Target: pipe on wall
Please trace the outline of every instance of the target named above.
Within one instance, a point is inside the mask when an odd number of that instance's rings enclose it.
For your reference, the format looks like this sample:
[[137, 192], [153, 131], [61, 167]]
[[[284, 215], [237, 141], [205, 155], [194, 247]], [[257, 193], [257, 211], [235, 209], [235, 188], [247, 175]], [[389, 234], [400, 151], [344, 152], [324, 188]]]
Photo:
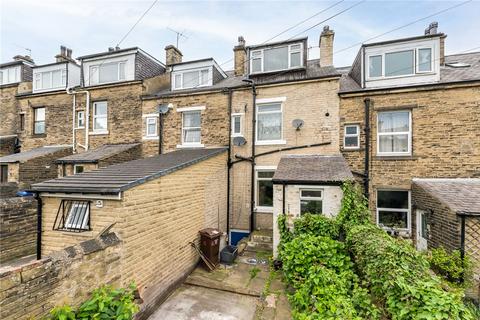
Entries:
[[370, 178], [369, 174], [370, 156], [370, 129], [371, 131], [370, 124], [370, 110], [371, 102], [370, 98], [364, 98], [365, 114], [365, 145], [364, 174], [364, 185], [365, 197], [369, 200], [369, 182]]
[[34, 196], [37, 201], [37, 229], [36, 250], [36, 259], [39, 260], [42, 258], [42, 252], [41, 248], [42, 240], [42, 200], [38, 192], [33, 193], [35, 194]]
[[231, 181], [230, 177], [232, 164], [231, 163], [231, 151], [232, 145], [231, 141], [232, 141], [231, 137], [232, 127], [232, 104], [233, 92], [231, 89], [227, 89], [228, 99], [228, 111], [229, 121], [228, 142], [227, 165], [227, 230], [228, 244], [230, 244], [230, 204], [231, 200], [230, 191], [231, 193], [230, 186]]
[[[90, 116], [90, 92], [86, 90], [77, 91], [73, 88], [66, 88], [66, 93], [70, 95], [73, 95], [73, 102], [74, 106], [73, 108], [74, 112], [73, 117], [73, 136], [75, 136], [75, 116], [76, 116], [75, 111], [75, 95], [78, 93], [85, 93], [86, 95], [85, 117], [84, 122], [85, 120], [85, 144], [83, 145], [78, 144], [83, 147], [87, 152], [89, 148], [89, 138]], [[75, 151], [76, 146], [74, 141], [74, 145], [73, 147]], [[74, 138], [73, 142], [74, 140], [75, 142], [75, 137]]]

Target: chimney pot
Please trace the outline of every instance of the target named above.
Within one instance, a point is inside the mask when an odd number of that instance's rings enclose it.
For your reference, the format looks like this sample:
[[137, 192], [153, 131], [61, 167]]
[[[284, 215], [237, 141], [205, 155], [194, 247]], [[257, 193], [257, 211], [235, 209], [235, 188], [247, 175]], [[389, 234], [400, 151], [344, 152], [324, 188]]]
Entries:
[[67, 57], [70, 58], [71, 58], [72, 54], [72, 49], [68, 48], [67, 49], [66, 53], [67, 51]]
[[62, 45], [60, 47], [60, 55], [62, 56], [66, 56], [66, 47]]
[[243, 36], [239, 36], [238, 39], [238, 44], [234, 47], [233, 52], [234, 50], [234, 75], [237, 76], [242, 76], [246, 74], [246, 67], [247, 55], [245, 45], [246, 44], [245, 40]]
[[183, 55], [179, 49], [172, 45], [169, 45], [165, 47], [166, 57], [166, 64], [167, 66], [178, 63], [182, 62], [182, 59]]
[[429, 24], [429, 25], [425, 30], [425, 35], [433, 35], [438, 33], [438, 22], [433, 22]]
[[328, 25], [327, 25], [325, 26], [324, 26], [323, 30], [320, 36], [319, 44], [320, 52], [320, 66], [324, 67], [327, 66], [333, 66], [333, 47], [334, 35], [334, 31], [330, 29]]
[[115, 51], [117, 51], [121, 49], [119, 48], [121, 47], [117, 46], [115, 47]]
[[116, 50], [112, 47], [109, 47], [108, 50], [108, 52], [112, 52]]

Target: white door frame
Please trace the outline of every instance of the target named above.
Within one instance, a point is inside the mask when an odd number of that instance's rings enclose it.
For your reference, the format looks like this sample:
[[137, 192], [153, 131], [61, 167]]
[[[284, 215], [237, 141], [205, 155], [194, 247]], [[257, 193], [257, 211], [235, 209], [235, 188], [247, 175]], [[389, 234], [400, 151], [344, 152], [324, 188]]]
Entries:
[[[427, 214], [425, 210], [417, 209], [416, 210], [416, 246], [417, 250], [422, 251], [423, 251], [427, 250], [428, 246], [428, 239], [422, 237], [423, 226], [422, 221], [422, 215], [426, 215]], [[428, 228], [427, 226], [427, 230], [428, 232]]]

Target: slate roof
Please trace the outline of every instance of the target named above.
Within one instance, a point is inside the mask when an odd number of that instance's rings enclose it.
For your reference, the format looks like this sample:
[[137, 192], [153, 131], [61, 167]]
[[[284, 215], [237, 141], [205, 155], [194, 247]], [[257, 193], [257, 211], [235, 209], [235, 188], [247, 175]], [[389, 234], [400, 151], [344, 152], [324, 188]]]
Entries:
[[480, 178], [474, 178], [466, 179], [456, 178], [446, 179], [438, 178], [426, 179], [414, 178], [413, 183], [424, 190], [429, 194], [447, 206], [456, 213], [476, 213], [480, 214]]
[[27, 151], [0, 157], [0, 163], [13, 163], [20, 162], [22, 163], [27, 161], [38, 157], [42, 157], [65, 149], [72, 148], [70, 145], [58, 145], [56, 146], [46, 146], [33, 149]]
[[342, 155], [333, 155], [329, 156], [325, 155], [288, 155], [282, 157], [273, 176], [273, 183], [316, 184], [320, 184], [324, 183], [331, 184], [339, 184], [345, 181], [354, 179], [354, 178], [345, 160]]
[[74, 175], [46, 181], [32, 185], [32, 189], [36, 191], [51, 192], [109, 194], [116, 194], [123, 191], [157, 178], [164, 176], [222, 153], [226, 152], [227, 148], [214, 148], [212, 149], [183, 149], [160, 155], [143, 159], [135, 160], [113, 165], [103, 168]]
[[[341, 75], [334, 66], [321, 67], [319, 63], [319, 59], [314, 59], [309, 61], [308, 59], [306, 68], [294, 70], [287, 70], [273, 73], [252, 75], [250, 79], [254, 79], [257, 85], [268, 84], [272, 84], [285, 82], [296, 81], [334, 77], [340, 77]], [[143, 98], [151, 98], [166, 97], [181, 94], [220, 90], [227, 88], [246, 87], [250, 85], [241, 80], [246, 78], [243, 76], [235, 76], [233, 71], [226, 71], [227, 77], [211, 86], [177, 90], [164, 89], [151, 96], [146, 96]]]
[[59, 163], [96, 163], [100, 160], [105, 159], [131, 149], [141, 144], [136, 143], [134, 144], [116, 144], [104, 145], [98, 148], [89, 150], [85, 152], [75, 154], [58, 159], [54, 162]]
[[[443, 84], [467, 81], [472, 81], [476, 80], [480, 81], [480, 52], [472, 52], [472, 53], [449, 55], [445, 56], [445, 66], [441, 66], [440, 71], [440, 81], [438, 82], [426, 83], [411, 85], [412, 87], [428, 85]], [[342, 73], [342, 77], [340, 79], [340, 93], [344, 93], [364, 91], [370, 91], [383, 90], [383, 89], [395, 87], [391, 86], [383, 88], [361, 88], [359, 84], [352, 78], [348, 74], [349, 71], [344, 68], [339, 68], [338, 71]], [[470, 67], [455, 68], [447, 65], [454, 62], [458, 62], [470, 64]], [[403, 85], [400, 87], [409, 87], [404, 85]]]

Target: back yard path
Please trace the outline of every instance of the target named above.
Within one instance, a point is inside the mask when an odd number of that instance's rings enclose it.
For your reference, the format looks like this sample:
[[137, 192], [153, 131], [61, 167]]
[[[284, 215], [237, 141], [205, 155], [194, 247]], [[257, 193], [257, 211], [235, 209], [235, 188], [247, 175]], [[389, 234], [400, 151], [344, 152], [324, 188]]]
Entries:
[[252, 235], [252, 239], [243, 254], [238, 257], [232, 266], [220, 265], [214, 272], [207, 272], [201, 265], [188, 277], [184, 284], [177, 289], [158, 309], [149, 319], [156, 320], [230, 320], [238, 319], [245, 320], [284, 320], [291, 319], [289, 305], [285, 293], [285, 288], [279, 275], [270, 269], [269, 262], [272, 253], [270, 248], [271, 236], [262, 234], [261, 236]]

